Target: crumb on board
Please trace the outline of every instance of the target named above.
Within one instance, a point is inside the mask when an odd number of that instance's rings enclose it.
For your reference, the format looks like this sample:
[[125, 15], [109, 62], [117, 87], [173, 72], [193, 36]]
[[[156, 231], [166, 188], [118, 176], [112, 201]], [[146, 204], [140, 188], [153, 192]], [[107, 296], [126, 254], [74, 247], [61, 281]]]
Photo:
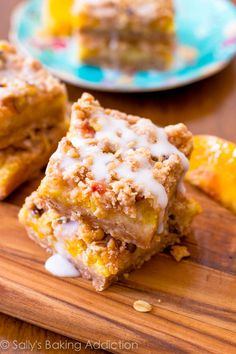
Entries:
[[190, 255], [190, 254], [186, 246], [185, 246], [176, 245], [171, 247], [171, 251], [170, 252], [174, 259], [178, 262], [180, 262], [183, 258], [191, 256]]
[[136, 311], [145, 313], [146, 312], [150, 312], [152, 309], [152, 305], [145, 301], [141, 300], [138, 300], [133, 303], [133, 307]]

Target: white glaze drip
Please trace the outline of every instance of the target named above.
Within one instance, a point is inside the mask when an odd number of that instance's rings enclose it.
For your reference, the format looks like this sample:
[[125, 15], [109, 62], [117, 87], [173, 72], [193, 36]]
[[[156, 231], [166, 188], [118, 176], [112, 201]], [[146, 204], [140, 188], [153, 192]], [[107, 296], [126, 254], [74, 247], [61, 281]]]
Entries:
[[46, 261], [45, 265], [45, 269], [49, 272], [58, 277], [79, 277], [80, 275], [79, 271], [78, 271], [68, 259], [57, 253], [53, 255]]
[[143, 168], [140, 170], [134, 172], [130, 168], [127, 163], [123, 163], [123, 164], [116, 168], [116, 170], [119, 176], [126, 179], [130, 179], [134, 181], [142, 188], [144, 193], [145, 197], [150, 197], [151, 195], [158, 196], [158, 202], [161, 208], [166, 208], [167, 204], [168, 204], [168, 200], [166, 192], [163, 186], [155, 180], [154, 179], [151, 170], [147, 168]]
[[58, 224], [54, 227], [54, 233], [56, 237], [65, 238], [73, 238], [76, 234], [78, 230], [79, 226], [79, 222], [75, 221], [69, 221], [69, 222]]

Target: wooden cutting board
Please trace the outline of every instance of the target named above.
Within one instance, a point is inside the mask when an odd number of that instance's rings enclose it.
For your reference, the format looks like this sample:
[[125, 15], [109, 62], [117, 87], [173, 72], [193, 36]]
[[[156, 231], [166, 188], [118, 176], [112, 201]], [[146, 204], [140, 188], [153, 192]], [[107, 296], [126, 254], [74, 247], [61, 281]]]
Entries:
[[[167, 254], [156, 256], [141, 269], [134, 272], [126, 281], [118, 283], [102, 293], [96, 293], [88, 281], [81, 279], [66, 279], [56, 278], [47, 273], [43, 266], [47, 256], [43, 250], [28, 238], [23, 228], [17, 221], [18, 205], [37, 183], [22, 189], [11, 198], [8, 203], [0, 203], [0, 311], [26, 321], [84, 342], [88, 341], [104, 343], [110, 351], [124, 353], [212, 353], [227, 354], [236, 353], [236, 217], [232, 214], [199, 192], [189, 187], [190, 191], [202, 205], [205, 211], [195, 221], [192, 234], [186, 242], [191, 252], [191, 258], [178, 264]], [[151, 313], [137, 313], [132, 306], [134, 301], [140, 299], [146, 300], [154, 306]]]

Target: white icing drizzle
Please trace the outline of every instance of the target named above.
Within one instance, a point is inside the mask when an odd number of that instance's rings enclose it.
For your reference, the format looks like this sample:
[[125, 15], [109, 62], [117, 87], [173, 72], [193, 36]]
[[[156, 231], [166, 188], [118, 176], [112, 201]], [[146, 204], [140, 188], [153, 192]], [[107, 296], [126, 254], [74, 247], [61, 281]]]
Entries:
[[[164, 129], [155, 126], [150, 120], [144, 119], [138, 120], [136, 124], [130, 126], [127, 121], [110, 116], [106, 116], [103, 112], [99, 112], [96, 116], [97, 120], [97, 124], [101, 127], [96, 133], [94, 137], [98, 145], [90, 145], [91, 139], [85, 139], [78, 135], [70, 137], [72, 145], [78, 149], [82, 160], [89, 156], [93, 156], [93, 163], [91, 167], [91, 171], [94, 176], [95, 180], [99, 181], [104, 180], [109, 181], [110, 178], [109, 163], [115, 161], [117, 165], [115, 170], [119, 177], [131, 180], [143, 188], [145, 196], [153, 195], [157, 200], [161, 208], [165, 208], [168, 203], [167, 195], [163, 186], [154, 178], [152, 173], [153, 165], [136, 149], [145, 148], [149, 150], [153, 156], [157, 158], [163, 155], [169, 156], [174, 153], [179, 156], [186, 171], [188, 168], [188, 160], [185, 155], [169, 142]], [[120, 162], [112, 153], [104, 153], [98, 144], [107, 139], [116, 145], [124, 162]], [[140, 167], [134, 172], [126, 161], [128, 155], [131, 151], [135, 151], [134, 159], [139, 162]], [[139, 133], [148, 129], [155, 132], [157, 140], [155, 143], [149, 142], [147, 134]], [[132, 142], [133, 146], [131, 149], [128, 145]], [[68, 163], [63, 160], [62, 166]], [[73, 163], [70, 168], [71, 170]]]
[[53, 255], [46, 261], [45, 265], [45, 269], [49, 272], [58, 277], [79, 277], [80, 275], [79, 271], [77, 270], [69, 260], [60, 254], [58, 253], [57, 253]]
[[153, 196], [158, 196], [158, 202], [161, 208], [166, 208], [168, 201], [167, 195], [165, 190], [164, 187], [153, 178], [152, 172], [148, 167], [134, 172], [130, 168], [125, 162], [118, 167], [116, 168], [117, 174], [118, 172], [119, 177], [133, 180], [134, 181], [139, 185], [141, 185], [145, 196], [150, 196], [150, 191]]
[[129, 3], [119, 0], [75, 0], [72, 8], [72, 12], [77, 15], [85, 9], [86, 12], [90, 12], [92, 15], [102, 19], [106, 18], [110, 18], [115, 17], [119, 22], [119, 17], [121, 18], [121, 22], [125, 14], [127, 18], [125, 22], [129, 22], [129, 17], [127, 14], [127, 10], [131, 10], [131, 12], [137, 16], [145, 23], [157, 18], [161, 15], [165, 16], [167, 10], [172, 12], [172, 7], [169, 2], [168, 6], [164, 0], [162, 2], [154, 0], [149, 0], [145, 2], [141, 0], [137, 0]]
[[157, 3], [152, 1], [150, 3], [150, 1], [148, 2], [140, 3], [135, 9], [137, 15], [144, 19], [147, 18], [149, 19], [153, 17], [154, 19], [156, 15], [157, 5]]
[[79, 222], [70, 220], [70, 221], [59, 223], [53, 226], [54, 234], [57, 238], [57, 242], [55, 244], [55, 249], [56, 253], [53, 255], [46, 261], [45, 266], [46, 270], [51, 273], [55, 276], [60, 277], [79, 277], [80, 273], [68, 259], [68, 255], [65, 249], [64, 244], [65, 240], [68, 240], [75, 237], [79, 229]]
[[79, 226], [79, 222], [75, 221], [69, 221], [69, 222], [58, 224], [54, 227], [54, 233], [56, 237], [69, 238], [73, 238], [76, 234], [78, 230]]
[[76, 15], [82, 11], [83, 11], [86, 6], [90, 7], [89, 8], [89, 11], [95, 16], [99, 18], [108, 18], [116, 16], [117, 12], [117, 7], [113, 4], [106, 0], [75, 0], [74, 4], [72, 8], [72, 12], [75, 16]]
[[79, 165], [80, 165], [80, 160], [78, 159], [72, 158], [68, 156], [64, 155], [63, 156], [62, 160], [61, 158], [62, 163], [61, 164], [61, 168], [65, 171], [68, 176], [72, 174], [77, 170]]

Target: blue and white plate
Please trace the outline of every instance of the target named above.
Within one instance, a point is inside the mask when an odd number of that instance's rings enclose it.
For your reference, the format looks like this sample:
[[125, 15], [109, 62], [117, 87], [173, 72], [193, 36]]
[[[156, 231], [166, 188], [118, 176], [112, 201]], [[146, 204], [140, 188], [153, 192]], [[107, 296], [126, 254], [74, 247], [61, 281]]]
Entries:
[[152, 71], [128, 73], [121, 71], [99, 67], [91, 66], [76, 62], [74, 52], [74, 44], [72, 39], [46, 39], [39, 36], [39, 31], [41, 27], [41, 0], [30, 0], [17, 7], [13, 17], [11, 33], [11, 38], [21, 49], [25, 50], [39, 60], [53, 73], [63, 80], [76, 85], [99, 90], [128, 92], [164, 90], [181, 86], [207, 77], [221, 70], [232, 58], [236, 51], [236, 7], [228, 0], [176, 0], [177, 22], [177, 32], [179, 44], [172, 69], [164, 72]]

